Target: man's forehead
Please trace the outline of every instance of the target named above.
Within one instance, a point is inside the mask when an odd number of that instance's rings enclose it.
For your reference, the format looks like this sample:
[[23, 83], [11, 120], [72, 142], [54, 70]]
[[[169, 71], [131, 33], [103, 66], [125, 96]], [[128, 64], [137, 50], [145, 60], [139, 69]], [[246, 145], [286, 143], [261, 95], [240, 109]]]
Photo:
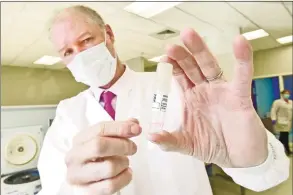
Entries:
[[76, 13], [78, 14], [75, 15], [71, 14], [63, 15], [54, 22], [52, 26], [51, 33], [53, 43], [57, 48], [58, 50], [69, 42], [74, 41], [77, 37], [86, 32], [91, 32], [93, 29], [93, 24], [89, 22], [89, 21], [86, 17], [81, 14]]
[[54, 33], [58, 33], [58, 34], [63, 32], [67, 33], [72, 32], [73, 34], [77, 33], [86, 29], [90, 29], [90, 25], [87, 21], [82, 18], [74, 17], [70, 18], [65, 18], [61, 20], [56, 21], [53, 25], [52, 28], [52, 32]]

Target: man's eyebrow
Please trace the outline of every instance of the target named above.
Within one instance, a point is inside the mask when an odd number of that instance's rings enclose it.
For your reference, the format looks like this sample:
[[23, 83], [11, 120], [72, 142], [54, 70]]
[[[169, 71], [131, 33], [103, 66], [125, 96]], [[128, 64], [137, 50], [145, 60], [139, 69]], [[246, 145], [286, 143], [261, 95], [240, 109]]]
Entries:
[[82, 33], [77, 37], [77, 39], [81, 39], [83, 37], [87, 35], [89, 35], [91, 34], [87, 31]]
[[[77, 36], [76, 40], [80, 39], [85, 36], [88, 35], [89, 35], [91, 34], [87, 31], [82, 33], [78, 36]], [[64, 46], [60, 49], [59, 48], [59, 53], [63, 51], [66, 47], [66, 45]]]

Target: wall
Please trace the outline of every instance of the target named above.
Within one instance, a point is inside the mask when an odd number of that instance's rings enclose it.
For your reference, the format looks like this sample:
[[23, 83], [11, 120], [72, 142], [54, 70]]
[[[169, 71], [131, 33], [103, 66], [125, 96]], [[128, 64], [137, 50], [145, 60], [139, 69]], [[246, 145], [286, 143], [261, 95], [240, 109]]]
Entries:
[[[254, 52], [254, 78], [259, 78], [272, 77], [282, 75], [292, 75], [292, 46], [290, 45], [272, 49], [259, 51]], [[216, 57], [220, 64], [224, 72], [227, 79], [228, 80], [229, 80], [233, 78], [234, 70], [234, 65], [236, 64], [236, 60], [230, 57], [234, 54], [230, 54], [226, 54], [220, 55]]]
[[55, 118], [56, 106], [46, 105], [47, 106], [41, 106], [7, 106], [9, 107], [3, 106], [1, 108], [1, 130], [8, 128], [22, 127], [31, 126], [39, 126], [39, 125], [43, 127], [44, 132], [46, 132], [49, 126], [49, 119], [53, 119]]
[[148, 61], [148, 60], [142, 57], [136, 57], [138, 58], [134, 58], [129, 60], [125, 62], [128, 66], [129, 67], [133, 70], [137, 72], [151, 72], [156, 71], [156, 67], [157, 63]]
[[293, 75], [287, 75], [289, 76], [284, 76], [283, 79], [284, 85], [284, 89], [289, 90], [291, 93], [290, 99], [292, 100], [293, 98], [292, 99], [293, 87]]
[[[53, 104], [57, 104], [61, 100], [75, 95], [88, 87], [75, 82], [70, 73], [66, 71], [49, 70], [2, 66], [1, 89], [1, 105], [32, 105]], [[292, 46], [286, 46], [278, 48], [255, 52], [254, 54], [255, 78], [269, 77], [284, 74], [292, 74]], [[235, 62], [231, 53], [218, 56], [216, 56], [224, 72], [227, 79], [228, 80], [232, 79], [234, 70], [233, 69]], [[156, 67], [156, 63], [149, 62], [143, 58], [135, 58], [126, 62], [130, 67], [132, 69], [136, 71], [155, 71]]]
[[[259, 78], [272, 77], [282, 75], [292, 75], [293, 71], [292, 70], [292, 45], [288, 45], [290, 46], [285, 46], [277, 48], [266, 50], [258, 51], [254, 52], [254, 78]], [[232, 53], [226, 53], [228, 54], [223, 54], [216, 56], [216, 60], [217, 59], [224, 73], [227, 80], [231, 80], [233, 78], [234, 70], [234, 66], [236, 62]], [[156, 68], [148, 67], [144, 69], [147, 71], [150, 69], [151, 72]]]
[[224, 54], [217, 56], [216, 55], [216, 60], [217, 58], [219, 64], [223, 71], [225, 78], [227, 81], [231, 81], [233, 79], [234, 71], [234, 67], [236, 63], [236, 61], [232, 53], [226, 53], [228, 54]]
[[257, 112], [261, 118], [266, 118], [264, 117], [269, 116], [268, 113], [270, 112], [273, 101], [280, 98], [279, 80], [278, 77], [273, 77], [271, 78], [266, 78], [256, 79], [254, 80], [256, 93], [257, 111]]
[[255, 52], [254, 57], [254, 75], [256, 78], [263, 77], [267, 77], [292, 74], [292, 45], [288, 45], [290, 46], [285, 46], [277, 48]]
[[142, 57], [138, 57], [136, 58], [135, 58], [128, 60], [125, 62], [129, 68], [137, 72], [144, 72], [144, 59]]
[[14, 67], [2, 66], [1, 75], [1, 106], [20, 105], [39, 105], [58, 104], [60, 100], [71, 97], [77, 94], [87, 88], [86, 86], [78, 83], [74, 80], [70, 72], [66, 71], [62, 71], [42, 69], [25, 68], [19, 67]]
[[[20, 67], [2, 66], [1, 69], [1, 105], [4, 106], [31, 105], [47, 105], [58, 104], [62, 100], [74, 96], [87, 88], [85, 85], [76, 82], [72, 76], [70, 72], [57, 70], [40, 69]], [[126, 62], [130, 68], [134, 70], [134, 71], [143, 72], [145, 67], [154, 67], [155, 64], [147, 61], [146, 59], [139, 57], [130, 60]]]
[[144, 69], [145, 72], [155, 72], [156, 70], [157, 64], [158, 63], [149, 61], [146, 59], [144, 59], [145, 68]]
[[[228, 54], [223, 54], [216, 57], [225, 75], [225, 77], [227, 80], [231, 80], [233, 78], [234, 68], [235, 60], [231, 54], [230, 53]], [[146, 61], [145, 64], [145, 72], [151, 72], [156, 71], [156, 63], [150, 62], [151, 61]]]

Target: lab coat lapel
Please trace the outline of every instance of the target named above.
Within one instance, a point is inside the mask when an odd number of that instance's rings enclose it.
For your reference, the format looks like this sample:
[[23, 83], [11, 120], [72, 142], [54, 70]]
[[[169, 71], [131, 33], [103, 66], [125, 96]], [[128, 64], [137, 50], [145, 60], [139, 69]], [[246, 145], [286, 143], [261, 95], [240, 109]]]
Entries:
[[132, 88], [128, 88], [130, 89], [126, 90], [122, 93], [121, 93], [117, 96], [116, 105], [116, 109], [115, 120], [118, 121], [124, 121], [129, 119], [129, 110], [131, 106], [130, 101], [131, 103], [132, 93], [133, 89]]
[[92, 93], [89, 93], [87, 97], [88, 101], [87, 101], [85, 114], [88, 121], [88, 125], [91, 126], [103, 121], [113, 121], [113, 119], [111, 117], [107, 112], [102, 106]]

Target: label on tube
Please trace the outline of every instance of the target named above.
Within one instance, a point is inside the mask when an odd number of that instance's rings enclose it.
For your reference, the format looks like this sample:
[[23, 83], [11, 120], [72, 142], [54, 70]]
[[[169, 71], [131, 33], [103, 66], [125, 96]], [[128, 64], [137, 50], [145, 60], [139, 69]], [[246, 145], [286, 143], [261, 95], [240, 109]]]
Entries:
[[163, 130], [164, 123], [166, 111], [167, 109], [168, 99], [168, 95], [170, 91], [172, 75], [173, 66], [171, 64], [167, 63], [159, 63], [157, 69], [157, 75], [155, 88], [155, 92], [153, 96], [152, 109], [152, 116], [151, 127], [150, 129], [152, 133], [158, 132]]

